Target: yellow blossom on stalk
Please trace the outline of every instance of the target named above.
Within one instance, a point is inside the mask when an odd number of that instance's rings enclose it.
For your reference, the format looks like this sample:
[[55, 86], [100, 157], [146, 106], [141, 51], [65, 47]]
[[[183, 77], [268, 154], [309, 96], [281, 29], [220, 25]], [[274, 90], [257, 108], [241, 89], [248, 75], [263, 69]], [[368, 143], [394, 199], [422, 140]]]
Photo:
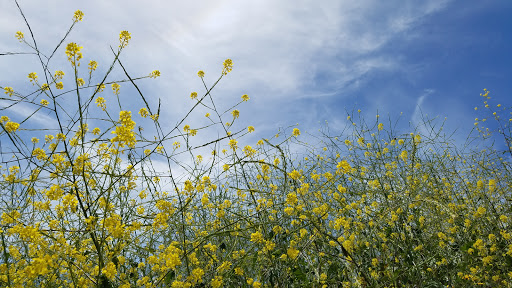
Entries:
[[488, 187], [490, 192], [493, 192], [496, 188], [496, 180], [494, 179], [490, 179], [488, 183]]
[[127, 46], [129, 41], [131, 38], [131, 36], [129, 32], [124, 30], [125, 31], [121, 31], [119, 36], [120, 44], [119, 48], [123, 48]]
[[422, 138], [421, 135], [417, 134], [416, 136], [415, 134], [413, 141], [415, 145], [417, 145], [421, 142]]
[[405, 150], [403, 150], [400, 155], [399, 157], [405, 162], [407, 161], [408, 156], [408, 152]]
[[80, 87], [84, 85], [85, 85], [85, 80], [84, 82], [83, 78], [77, 78], [76, 81], [77, 85]]
[[291, 177], [289, 178], [291, 178], [295, 180], [298, 180], [300, 177], [300, 172], [295, 170], [294, 170], [291, 172], [287, 174]]
[[198, 283], [202, 282], [202, 278], [205, 273], [203, 269], [199, 268], [195, 268], [197, 269], [192, 270], [191, 274], [188, 279], [193, 283]]
[[10, 121], [4, 124], [4, 126], [5, 130], [9, 133], [16, 132], [19, 128], [20, 124], [13, 122]]
[[210, 113], [206, 113], [205, 116], [206, 118], [210, 117]]
[[193, 99], [197, 98], [197, 94], [198, 96], [197, 92], [192, 92], [190, 96], [191, 99]]
[[74, 12], [73, 21], [75, 22], [82, 21], [83, 19], [84, 13], [82, 11], [78, 10]]
[[60, 90], [63, 89], [63, 83], [61, 82], [59, 82], [55, 84], [56, 88]]
[[99, 97], [95, 100], [95, 104], [96, 103], [98, 107], [101, 107], [105, 112], [106, 108], [106, 102], [104, 98], [103, 97]]
[[200, 70], [201, 71], [198, 71], [197, 75], [201, 78], [203, 78], [205, 75], [204, 71]]
[[117, 83], [113, 83], [111, 86], [114, 94], [116, 95], [120, 95], [119, 94], [120, 85]]
[[337, 169], [336, 174], [344, 174], [349, 172], [353, 169], [352, 168], [349, 163], [345, 160], [344, 160], [340, 162], [339, 162], [336, 167]]
[[21, 43], [24, 39], [24, 35], [21, 31], [17, 31], [15, 35], [15, 36]]
[[293, 260], [293, 259], [297, 258], [300, 252], [300, 251], [293, 247], [289, 247], [287, 251], [287, 256]]
[[238, 118], [239, 116], [239, 111], [238, 110], [234, 110], [230, 113], [232, 114], [234, 118]]
[[65, 74], [63, 71], [59, 70], [57, 70], [54, 75], [55, 79], [58, 80], [63, 79], [63, 77]]
[[109, 262], [102, 270], [102, 274], [104, 274], [108, 279], [113, 280], [115, 276], [117, 273], [116, 267], [114, 263], [113, 262]]
[[155, 121], [157, 121], [159, 117], [159, 114], [154, 114], [150, 116], [151, 119]]
[[223, 68], [222, 74], [225, 75], [227, 75], [227, 73], [231, 72], [233, 67], [233, 63], [231, 59], [226, 59], [223, 64], [224, 67]]
[[253, 126], [249, 126], [248, 128], [248, 132], [251, 133], [255, 131], [255, 128]]
[[293, 136], [298, 137], [300, 134], [300, 130], [298, 128], [294, 128], [293, 131]]
[[484, 207], [480, 206], [474, 214], [474, 217], [477, 218], [481, 217], [486, 213], [486, 209]]
[[49, 89], [49, 85], [47, 83], [43, 83], [45, 84], [41, 85], [41, 90], [44, 91]]
[[32, 73], [29, 73], [28, 77], [31, 83], [32, 82], [34, 82], [32, 81], [36, 82], [38, 77], [36, 73], [34, 72], [30, 72]]
[[68, 61], [70, 61], [74, 66], [76, 63], [76, 61], [80, 61], [82, 57], [82, 53], [80, 51], [83, 47], [73, 42], [72, 42], [68, 44], [66, 48], [66, 52], [65, 52], [68, 57]]
[[0, 120], [3, 124], [3, 122], [8, 122], [9, 121], [9, 117], [7, 116], [2, 116], [1, 115]]
[[4, 87], [5, 92], [3, 93], [10, 95], [8, 96], [12, 96], [14, 92], [13, 88], [11, 87]]
[[133, 131], [136, 123], [131, 119], [131, 111], [120, 111], [119, 121], [121, 125], [116, 126], [116, 130], [111, 133], [117, 135], [111, 139], [111, 143], [117, 142], [120, 148], [126, 145], [132, 148], [135, 146], [136, 141], [135, 134]]
[[93, 135], [98, 135], [100, 133], [100, 129], [96, 127], [96, 128], [93, 129], [92, 132]]
[[244, 101], [244, 102], [249, 100], [250, 99], [248, 95], [247, 94], [243, 94], [245, 95], [242, 95], [241, 99], [242, 97], [242, 101]]
[[149, 114], [148, 110], [146, 108], [141, 108], [139, 111], [139, 115], [140, 113], [141, 117], [146, 118]]
[[234, 151], [237, 147], [237, 140], [233, 139], [232, 138], [229, 142], [229, 145]]
[[258, 243], [263, 243], [265, 241], [261, 232], [260, 231], [256, 231], [256, 232], [251, 234], [250, 239], [251, 242]]
[[98, 63], [96, 61], [92, 60], [91, 60], [88, 65], [89, 73], [90, 74], [97, 69]]
[[41, 105], [46, 106], [50, 103], [45, 99], [42, 99], [40, 102]]
[[212, 278], [211, 285], [214, 288], [218, 288], [222, 287], [223, 281], [223, 277], [221, 276], [215, 276], [213, 280]]
[[379, 123], [378, 125], [378, 129], [380, 132], [383, 128], [385, 126], [381, 123]]
[[97, 84], [99, 85], [96, 85], [96, 89], [95, 93], [99, 93], [103, 91], [105, 87], [105, 84], [100, 84], [102, 85]]
[[151, 72], [149, 76], [151, 78], [156, 78], [160, 76], [161, 74], [159, 70], [155, 70]]

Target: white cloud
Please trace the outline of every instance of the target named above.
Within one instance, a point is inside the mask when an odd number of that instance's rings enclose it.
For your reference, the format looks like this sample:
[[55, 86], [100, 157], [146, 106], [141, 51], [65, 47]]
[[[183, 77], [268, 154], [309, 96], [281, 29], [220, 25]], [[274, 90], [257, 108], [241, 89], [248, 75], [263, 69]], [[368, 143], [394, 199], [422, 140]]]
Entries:
[[[261, 118], [259, 131], [278, 129], [274, 124], [302, 122], [301, 115], [294, 119], [284, 118], [293, 116], [290, 110], [307, 112], [311, 106], [298, 106], [301, 98], [320, 99], [327, 96], [350, 98], [354, 93], [339, 93], [349, 86], [357, 92], [365, 76], [375, 71], [392, 71], [400, 68], [401, 60], [379, 52], [384, 46], [431, 14], [443, 9], [449, 1], [416, 1], [409, 3], [398, 1], [269, 1], [153, 1], [149, 2], [131, 1], [90, 1], [86, 2], [56, 1], [53, 5], [34, 0], [20, 2], [43, 52], [49, 54], [64, 34], [76, 9], [85, 11], [84, 21], [78, 23], [65, 43], [75, 41], [84, 47], [85, 60], [96, 59], [100, 65], [108, 65], [113, 58], [109, 45], [116, 47], [120, 30], [129, 30], [133, 38], [120, 59], [132, 76], [145, 75], [157, 68], [162, 71], [162, 78], [140, 83], [152, 106], [156, 107], [158, 97], [162, 98], [163, 114], [161, 119], [173, 124], [192, 105], [188, 96], [191, 91], [201, 91], [202, 85], [195, 73], [201, 69], [206, 71], [208, 85], [218, 78], [224, 58], [232, 58], [235, 64], [233, 72], [227, 75], [213, 92], [214, 97], [219, 105], [228, 107], [243, 94], [250, 94], [251, 100], [246, 106], [244, 115]], [[13, 2], [2, 6], [9, 22], [2, 21], [0, 36], [6, 41], [2, 49], [12, 49], [18, 45], [12, 34], [20, 29], [29, 37]], [[0, 71], [0, 79], [16, 81], [8, 77], [12, 72]], [[55, 57], [64, 57], [64, 47], [60, 48]], [[121, 70], [116, 70], [113, 77], [124, 78]], [[270, 107], [284, 101], [288, 106]], [[132, 95], [124, 95], [125, 99], [137, 99]], [[191, 124], [199, 124], [203, 120], [191, 120]], [[22, 66], [15, 66], [13, 70], [24, 70]], [[394, 101], [383, 101], [375, 100], [375, 104]]]

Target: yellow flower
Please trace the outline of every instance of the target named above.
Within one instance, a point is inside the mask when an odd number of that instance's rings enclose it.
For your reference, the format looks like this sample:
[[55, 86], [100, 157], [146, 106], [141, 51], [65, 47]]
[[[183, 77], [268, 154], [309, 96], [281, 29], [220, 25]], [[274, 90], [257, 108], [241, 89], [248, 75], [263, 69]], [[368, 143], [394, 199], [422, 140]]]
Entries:
[[244, 101], [248, 101], [250, 99], [248, 95], [247, 94], [243, 94], [245, 95], [242, 95], [242, 100]]
[[231, 72], [233, 67], [233, 63], [231, 59], [226, 59], [223, 64], [224, 67], [223, 68], [222, 74], [225, 75], [227, 75], [227, 73]]
[[82, 54], [80, 51], [83, 47], [73, 42], [71, 43], [69, 43], [66, 48], [66, 55], [68, 55], [68, 61], [70, 61], [74, 66], [77, 60], [78, 61], [82, 58]]
[[221, 276], [215, 276], [215, 277], [211, 282], [211, 286], [214, 288], [218, 288], [222, 287], [223, 281], [223, 277]]
[[15, 132], [19, 129], [20, 124], [13, 122], [10, 121], [4, 124], [5, 129], [8, 133]]
[[298, 180], [300, 177], [300, 172], [296, 170], [294, 170], [291, 172], [287, 174], [291, 177], [289, 178], [291, 178], [295, 180]]
[[379, 131], [383, 129], [384, 125], [381, 123], [378, 124], [378, 129]]
[[35, 72], [31, 72], [33, 73], [29, 73], [28, 77], [30, 81], [30, 82], [37, 81], [38, 76], [37, 75]]
[[42, 99], [40, 103], [41, 105], [46, 106], [50, 103], [45, 99]]
[[12, 87], [4, 87], [5, 92], [3, 93], [8, 94], [10, 95], [8, 96], [13, 96], [11, 95], [15, 92], [14, 91]]
[[149, 113], [146, 108], [141, 108], [139, 111], [139, 115], [140, 113], [141, 117], [146, 118], [149, 114]]
[[55, 84], [57, 89], [63, 89], [63, 83], [61, 82], [59, 82]]
[[63, 71], [59, 70], [55, 72], [54, 76], [56, 80], [58, 80], [62, 79], [64, 75], [65, 75]]
[[198, 96], [197, 92], [192, 92], [190, 96], [191, 99], [193, 99], [197, 98], [197, 94]]
[[100, 84], [102, 85], [97, 84], [99, 85], [96, 85], [96, 89], [97, 93], [102, 92], [104, 90], [105, 86], [105, 84]]
[[210, 117], [210, 115], [211, 114], [207, 113], [206, 112], [205, 117], [209, 118], [207, 117]]
[[232, 114], [234, 118], [238, 118], [239, 116], [239, 111], [238, 110], [234, 110], [230, 113]]
[[120, 34], [119, 38], [120, 42], [120, 48], [123, 48], [127, 46], [129, 41], [131, 38], [131, 36], [129, 32], [127, 31], [121, 31]]
[[2, 116], [1, 115], [0, 120], [3, 124], [3, 122], [8, 122], [10, 120], [8, 116]]
[[251, 234], [250, 239], [251, 242], [257, 243], [261, 243], [265, 241], [261, 232], [257, 231], [256, 232]]
[[76, 82], [79, 87], [83, 86], [85, 83], [86, 82], [82, 79], [84, 78], [77, 78]]
[[21, 31], [17, 31], [15, 35], [16, 39], [17, 38], [21, 43], [24, 38], [24, 35]]
[[98, 135], [100, 133], [100, 129], [96, 127], [96, 128], [93, 129], [92, 132], [93, 135]]
[[293, 131], [293, 136], [298, 137], [300, 134], [300, 130], [298, 128], [294, 128]]
[[113, 91], [115, 95], [118, 95], [119, 93], [120, 85], [116, 83], [113, 83], [111, 86]]
[[237, 140], [233, 139], [232, 138], [229, 142], [229, 145], [234, 151], [237, 147]]
[[294, 248], [295, 247], [291, 247], [289, 248], [288, 248], [287, 252], [288, 258], [289, 256], [292, 260], [293, 259], [297, 258], [300, 252], [300, 251]]
[[105, 104], [106, 102], [104, 98], [103, 97], [99, 97], [95, 100], [95, 104], [96, 103], [98, 107], [101, 107], [104, 111], [106, 108], [106, 104]]
[[45, 84], [41, 85], [41, 90], [44, 91], [49, 89], [49, 85], [47, 83], [43, 83]]
[[83, 19], [84, 13], [82, 11], [78, 10], [74, 12], [73, 21], [75, 22], [82, 21]]
[[113, 262], [109, 262], [102, 270], [102, 274], [104, 274], [107, 278], [111, 280], [114, 279], [114, 278], [117, 273], [116, 267], [114, 263]]
[[198, 71], [197, 75], [202, 78], [203, 78], [205, 74], [204, 71], [200, 70], [201, 71]]
[[255, 131], [255, 128], [253, 126], [249, 126], [248, 128], [248, 132], [251, 133]]
[[91, 60], [88, 65], [89, 73], [93, 73], [91, 72], [94, 71], [97, 69], [98, 63], [96, 61], [92, 60]]
[[161, 74], [159, 70], [155, 70], [151, 72], [150, 77], [151, 78], [156, 78], [160, 76]]

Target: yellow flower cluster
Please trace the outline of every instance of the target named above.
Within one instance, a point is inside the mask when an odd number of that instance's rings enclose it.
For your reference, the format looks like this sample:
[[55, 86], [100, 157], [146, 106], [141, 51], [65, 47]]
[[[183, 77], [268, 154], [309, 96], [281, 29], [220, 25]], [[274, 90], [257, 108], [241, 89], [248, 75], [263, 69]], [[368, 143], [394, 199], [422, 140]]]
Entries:
[[129, 32], [124, 30], [120, 32], [119, 39], [120, 43], [119, 47], [122, 48], [126, 47], [127, 46], [129, 41], [131, 38], [131, 36]]
[[66, 50], [65, 52], [68, 57], [68, 61], [70, 61], [73, 66], [78, 66], [79, 66], [79, 62], [78, 65], [77, 64], [77, 62], [81, 60], [83, 56], [81, 52], [80, 52], [83, 47], [73, 42], [71, 42], [66, 46]]
[[111, 133], [117, 135], [111, 139], [111, 143], [117, 143], [119, 147], [123, 147], [126, 145], [131, 148], [135, 147], [136, 140], [134, 130], [136, 123], [131, 119], [131, 111], [121, 111], [120, 114], [119, 121], [120, 125], [116, 126], [116, 130]]

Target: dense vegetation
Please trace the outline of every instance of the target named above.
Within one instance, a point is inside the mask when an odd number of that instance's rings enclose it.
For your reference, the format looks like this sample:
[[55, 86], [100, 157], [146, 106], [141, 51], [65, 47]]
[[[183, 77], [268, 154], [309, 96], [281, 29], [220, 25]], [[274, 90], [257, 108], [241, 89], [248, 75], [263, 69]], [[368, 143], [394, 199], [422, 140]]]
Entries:
[[[81, 70], [82, 48], [78, 43], [65, 44], [65, 53], [74, 73], [70, 75], [47, 68], [51, 59], [26, 40], [22, 32], [16, 32], [17, 39], [33, 48], [41, 63], [42, 76], [32, 72], [28, 76], [33, 92], [24, 96], [11, 86], [3, 86], [2, 111], [12, 117], [20, 117], [11, 111], [22, 105], [35, 108], [35, 112], [18, 122], [2, 115], [0, 137], [2, 145], [0, 283], [2, 287], [400, 287], [491, 287], [512, 285], [512, 198], [510, 120], [504, 107], [490, 104], [488, 90], [481, 95], [485, 106], [499, 125], [498, 135], [507, 142], [507, 151], [499, 153], [484, 141], [493, 132], [482, 127], [485, 121], [478, 120], [465, 148], [456, 147], [429, 118], [424, 120], [422, 132], [399, 133], [395, 123], [378, 118], [372, 123], [365, 122], [358, 110], [347, 117], [351, 124], [336, 136], [324, 133], [314, 145], [302, 142], [299, 128], [291, 128], [251, 146], [238, 146], [255, 127], [235, 128], [240, 112], [235, 107], [251, 99], [246, 95], [228, 111], [218, 111], [209, 92], [232, 70], [234, 64], [227, 58], [218, 80], [208, 89], [203, 70], [197, 73], [205, 88], [205, 93], [190, 93], [195, 104], [169, 132], [159, 122], [160, 107], [151, 107], [136, 83], [143, 78], [157, 78], [161, 72], [153, 71], [149, 76], [134, 78], [126, 71], [118, 57], [130, 40], [130, 33], [121, 31], [119, 47], [105, 76], [95, 75], [99, 63], [91, 60], [85, 73]], [[126, 110], [120, 98], [121, 84], [135, 87], [140, 97], [129, 101], [141, 105], [137, 114]], [[35, 129], [29, 120], [41, 114], [51, 114], [58, 130]], [[186, 121], [207, 109], [208, 126], [191, 128]], [[223, 137], [204, 141], [199, 135], [208, 128], [223, 131]], [[114, 65], [119, 65], [127, 77], [121, 80], [108, 80]], [[83, 18], [83, 12], [76, 11], [70, 31]], [[111, 85], [113, 94], [106, 96], [105, 85]], [[59, 43], [55, 55], [62, 55]]]

